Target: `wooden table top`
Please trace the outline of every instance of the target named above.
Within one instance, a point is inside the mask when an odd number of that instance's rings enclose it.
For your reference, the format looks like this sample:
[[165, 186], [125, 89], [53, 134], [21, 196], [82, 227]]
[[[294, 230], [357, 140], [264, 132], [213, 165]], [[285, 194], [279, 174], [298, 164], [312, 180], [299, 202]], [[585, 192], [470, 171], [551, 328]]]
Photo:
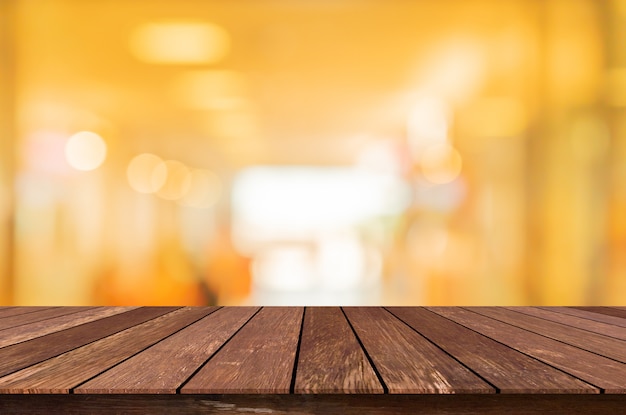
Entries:
[[92, 402], [105, 402], [106, 395], [122, 402], [172, 402], [173, 397], [202, 396], [204, 413], [221, 413], [259, 402], [274, 402], [273, 413], [290, 404], [287, 396], [297, 396], [301, 404], [307, 396], [324, 397], [325, 402], [352, 402], [351, 407], [371, 402], [370, 410], [382, 402], [389, 406], [398, 402], [464, 402], [526, 402], [530, 399], [576, 402], [577, 409], [589, 402], [587, 414], [607, 403], [626, 406], [626, 307], [0, 307], [0, 413], [10, 413], [25, 402], [18, 395], [30, 394], [29, 402]]

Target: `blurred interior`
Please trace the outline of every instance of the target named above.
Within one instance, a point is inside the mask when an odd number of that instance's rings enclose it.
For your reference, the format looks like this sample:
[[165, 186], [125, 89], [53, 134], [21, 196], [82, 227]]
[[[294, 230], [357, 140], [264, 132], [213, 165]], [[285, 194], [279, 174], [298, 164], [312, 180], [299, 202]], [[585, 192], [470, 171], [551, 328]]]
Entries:
[[491, 305], [626, 304], [626, 0], [448, 0], [438, 1], [320, 0], [213, 1], [197, 0], [0, 0], [0, 303], [4, 305], [249, 304], [274, 305]]

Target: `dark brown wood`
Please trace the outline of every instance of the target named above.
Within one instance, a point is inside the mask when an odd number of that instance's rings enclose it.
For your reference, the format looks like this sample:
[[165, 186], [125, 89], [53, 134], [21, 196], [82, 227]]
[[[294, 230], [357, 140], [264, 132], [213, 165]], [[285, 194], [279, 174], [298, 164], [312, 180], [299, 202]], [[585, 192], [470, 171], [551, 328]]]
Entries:
[[0, 378], [0, 393], [69, 393], [70, 389], [96, 375], [104, 371], [177, 331], [213, 312], [216, 308], [187, 307], [170, 312], [94, 342]]
[[578, 317], [588, 320], [596, 321], [605, 323], [621, 327], [626, 327], [626, 319], [621, 318], [607, 315], [580, 310], [568, 307], [538, 307], [538, 308]]
[[8, 317], [21, 314], [25, 314], [34, 312], [47, 309], [53, 308], [55, 307], [37, 307], [33, 306], [31, 307], [4, 307], [0, 308], [0, 326], [1, 328], [2, 320], [6, 317]]
[[282, 394], [290, 392], [290, 386], [301, 327], [303, 307], [265, 307], [258, 313], [197, 372], [181, 389], [181, 393], [247, 393], [252, 394], [275, 393]]
[[543, 309], [535, 307], [506, 307], [507, 309], [551, 321], [589, 331], [622, 340], [626, 340], [626, 327], [621, 327], [610, 324], [589, 320], [556, 312], [549, 309]]
[[94, 307], [87, 310], [31, 323], [25, 324], [0, 331], [0, 348], [32, 339], [68, 328], [72, 327], [131, 310], [138, 307]]
[[528, 331], [471, 311], [456, 307], [427, 307], [428, 309], [519, 351], [560, 369], [604, 390], [605, 393], [626, 393], [626, 365], [616, 361]]
[[[565, 414], [619, 414], [626, 405], [626, 364], [599, 354], [618, 355], [626, 346], [622, 317], [563, 307], [312, 307], [90, 307], [81, 311], [60, 307], [38, 308], [0, 307], [0, 314], [9, 319], [23, 315], [20, 325], [0, 331], [0, 414], [42, 413], [137, 414], [193, 413], [352, 414], [503, 414], [522, 415], [550, 413]], [[58, 316], [50, 310], [76, 311]]]
[[55, 307], [53, 308], [42, 309], [23, 314], [14, 315], [10, 317], [6, 317], [0, 320], [0, 334], [2, 334], [2, 330], [38, 321], [46, 320], [52, 318], [60, 316], [67, 315], [90, 309], [91, 307]]
[[383, 393], [384, 390], [362, 349], [352, 331], [343, 313], [339, 307], [310, 307], [305, 310], [304, 320], [295, 385], [295, 393]]
[[197, 414], [218, 415], [238, 414], [305, 415], [454, 415], [543, 415], [547, 414], [566, 415], [595, 415], [622, 414], [626, 403], [626, 395], [502, 395], [498, 394], [476, 395], [304, 395], [300, 394], [278, 395], [33, 395], [29, 396], [19, 395], [3, 396], [0, 402], [0, 412], [4, 415], [42, 414], [75, 414], [108, 415], [114, 414], [137, 415], [143, 414], [158, 415], [193, 415]]
[[572, 345], [588, 351], [626, 363], [626, 348], [624, 342], [617, 339], [594, 333], [559, 323], [549, 321], [536, 317], [520, 313], [499, 307], [473, 307], [472, 310], [481, 314], [547, 337]]
[[622, 310], [614, 307], [573, 307], [573, 308], [606, 315], [626, 319], [626, 310]]
[[465, 367], [388, 312], [378, 307], [350, 307], [345, 309], [346, 314], [386, 385], [390, 393], [399, 394], [410, 393], [495, 393], [495, 389]]
[[499, 393], [533, 393], [546, 394], [565, 393], [569, 394], [584, 393], [600, 393], [598, 389], [576, 378], [471, 330], [423, 308], [409, 307], [393, 307], [388, 310], [401, 319], [417, 331], [499, 389]]
[[6, 375], [60, 354], [136, 325], [178, 309], [179, 307], [144, 307], [60, 331], [0, 349], [0, 376]]
[[149, 348], [74, 389], [74, 393], [141, 394], [176, 393], [178, 387], [188, 378], [245, 323], [249, 320], [259, 307], [231, 307], [221, 309], [209, 315]]

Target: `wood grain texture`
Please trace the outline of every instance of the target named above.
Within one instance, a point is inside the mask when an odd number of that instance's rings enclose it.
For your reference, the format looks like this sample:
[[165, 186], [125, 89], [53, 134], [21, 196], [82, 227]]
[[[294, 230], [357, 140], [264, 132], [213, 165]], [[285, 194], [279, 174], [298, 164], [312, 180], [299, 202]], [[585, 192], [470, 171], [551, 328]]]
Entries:
[[572, 307], [577, 309], [605, 315], [612, 316], [624, 319], [626, 319], [626, 310], [622, 310], [618, 308], [612, 307]]
[[94, 341], [173, 311], [181, 307], [143, 307], [134, 310], [108, 317], [16, 344], [0, 349], [0, 376], [14, 372]]
[[8, 317], [21, 314], [25, 314], [34, 312], [47, 309], [53, 308], [55, 307], [38, 307], [33, 306], [29, 307], [0, 307], [0, 326], [1, 328], [2, 320], [6, 317]]
[[[24, 324], [0, 331], [0, 413], [98, 413], [95, 402], [111, 405], [99, 413], [320, 413], [373, 414], [403, 413], [454, 414], [621, 413], [626, 405], [626, 364], [615, 359], [626, 349], [624, 318], [570, 307], [264, 307], [90, 307], [67, 314], [55, 314], [65, 307], [0, 307], [5, 319]], [[616, 306], [601, 309], [624, 311]], [[20, 399], [27, 393], [33, 400]]]
[[15, 344], [68, 328], [73, 327], [102, 318], [129, 311], [138, 307], [94, 307], [87, 310], [57, 317], [50, 318], [46, 320], [30, 323], [0, 331], [0, 348], [13, 344]]
[[68, 352], [0, 378], [0, 393], [69, 393], [70, 389], [124, 360], [212, 312], [215, 308], [186, 307], [165, 314]]
[[551, 311], [578, 317], [588, 320], [596, 321], [605, 323], [621, 327], [626, 327], [626, 319], [621, 318], [607, 315], [580, 310], [568, 307], [558, 307], [539, 307], [538, 308]]
[[259, 307], [231, 307], [221, 309], [209, 315], [107, 371], [75, 389], [73, 393], [144, 394], [176, 393], [178, 387], [242, 326], [257, 311]]
[[472, 310], [476, 312], [524, 329], [583, 349], [621, 362], [626, 364], [626, 350], [625, 343], [617, 339], [558, 323], [545, 320], [540, 318], [498, 307], [473, 307]]
[[525, 330], [474, 312], [456, 307], [426, 307], [429, 309], [456, 322], [541, 361], [564, 371], [602, 389], [607, 393], [626, 394], [626, 365], [599, 355], [578, 348]]
[[603, 415], [622, 414], [626, 403], [626, 395], [502, 395], [498, 394], [478, 395], [296, 395], [29, 395], [16, 395], [4, 396], [0, 401], [0, 413], [7, 415], [40, 414], [44, 415], [71, 414], [109, 415], [113, 414], [136, 415], [193, 415], [197, 414], [214, 415], [242, 414], [301, 415], [454, 415]]
[[387, 309], [408, 324], [413, 328], [499, 389], [499, 393], [529, 393], [548, 394], [565, 393], [569, 394], [586, 393], [600, 393], [598, 389], [576, 378], [471, 330], [423, 308], [409, 307], [391, 307]]
[[305, 312], [295, 383], [295, 393], [383, 393], [384, 389], [380, 383], [365, 354], [353, 333], [344, 315], [339, 307], [308, 307]]
[[41, 321], [60, 316], [66, 315], [70, 315], [77, 312], [87, 310], [93, 307], [55, 307], [53, 308], [48, 308], [39, 310], [24, 314], [15, 315], [1, 319], [0, 322], [0, 334], [2, 334], [2, 330], [19, 326], [37, 321]]
[[542, 309], [535, 307], [504, 307], [510, 310], [558, 323], [615, 338], [626, 342], [626, 327], [621, 327], [601, 322], [593, 321], [573, 316], [560, 313], [547, 309]]
[[301, 327], [303, 307], [265, 307], [260, 311], [195, 374], [181, 389], [181, 393], [246, 393], [255, 394], [270, 393], [285, 394], [290, 392], [290, 386]]
[[390, 393], [399, 394], [412, 393], [495, 393], [495, 389], [473, 373], [388, 312], [378, 307], [345, 307], [344, 311], [386, 385]]

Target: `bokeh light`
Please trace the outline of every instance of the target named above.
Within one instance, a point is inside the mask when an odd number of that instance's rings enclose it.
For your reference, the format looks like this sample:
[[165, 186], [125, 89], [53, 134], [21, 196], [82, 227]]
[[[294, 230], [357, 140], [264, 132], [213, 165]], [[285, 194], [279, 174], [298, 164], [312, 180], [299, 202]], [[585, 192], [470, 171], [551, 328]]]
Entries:
[[185, 196], [191, 186], [192, 180], [191, 170], [184, 164], [175, 160], [169, 160], [160, 164], [158, 168], [165, 168], [166, 172], [166, 178], [161, 187], [157, 190], [156, 194], [160, 197], [167, 200], [178, 200]]
[[167, 169], [161, 158], [153, 154], [147, 153], [143, 153], [133, 158], [129, 164], [126, 171], [129, 184], [134, 190], [140, 193], [154, 193], [162, 187], [167, 177]]
[[214, 24], [206, 22], [197, 23], [193, 22], [168, 22], [158, 23], [154, 22], [145, 24], [136, 28], [130, 39], [130, 50], [136, 58], [147, 63], [166, 64], [210, 64], [220, 60], [229, 52], [230, 42], [228, 33], [222, 28]]
[[6, 305], [77, 304], [326, 304], [453, 305], [464, 304], [605, 305], [625, 302], [626, 276], [626, 0], [522, 1], [477, 0], [362, 2], [238, 2], [162, 1], [0, 0], [2, 50], [6, 57], [0, 69], [0, 301]]
[[447, 183], [452, 181], [458, 177], [462, 168], [462, 158], [456, 149], [450, 145], [445, 144], [441, 145], [433, 145], [426, 148], [423, 153], [420, 160], [421, 171], [424, 177], [432, 183], [439, 184]]
[[67, 162], [76, 170], [87, 171], [93, 170], [99, 167], [105, 160], [107, 152], [107, 147], [105, 141], [97, 133], [86, 131], [82, 131], [71, 136], [68, 140], [65, 146], [65, 154]]
[[409, 115], [407, 123], [407, 133], [410, 147], [414, 157], [420, 158], [421, 154], [427, 147], [435, 145], [442, 145], [447, 142], [451, 116], [449, 108], [445, 101], [436, 97], [421, 97], [414, 105]]

